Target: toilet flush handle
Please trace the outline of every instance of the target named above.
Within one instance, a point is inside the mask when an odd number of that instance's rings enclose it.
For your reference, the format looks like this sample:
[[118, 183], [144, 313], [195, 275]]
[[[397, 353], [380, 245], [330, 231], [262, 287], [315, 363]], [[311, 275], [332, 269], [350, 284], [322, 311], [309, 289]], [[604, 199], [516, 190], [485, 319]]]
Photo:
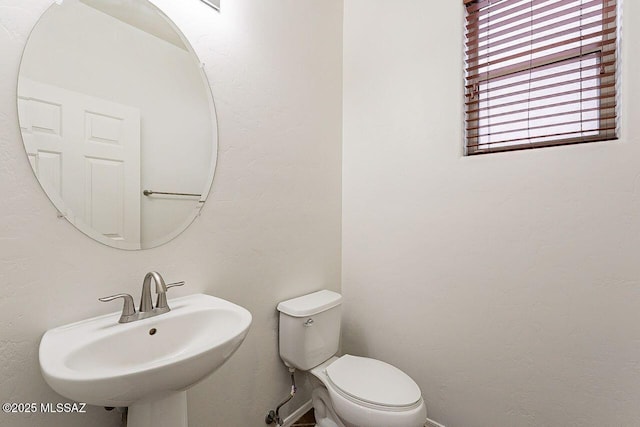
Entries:
[[304, 323], [304, 326], [307, 327], [309, 327], [313, 325], [314, 321], [312, 318], [307, 319]]

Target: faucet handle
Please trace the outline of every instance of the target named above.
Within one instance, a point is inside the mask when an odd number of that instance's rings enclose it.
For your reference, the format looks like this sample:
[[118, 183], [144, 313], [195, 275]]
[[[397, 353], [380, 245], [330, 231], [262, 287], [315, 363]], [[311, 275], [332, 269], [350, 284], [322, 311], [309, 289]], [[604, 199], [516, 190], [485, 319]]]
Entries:
[[118, 323], [125, 323], [128, 319], [128, 318], [136, 313], [133, 298], [131, 295], [123, 293], [118, 294], [101, 298], [99, 298], [99, 301], [104, 302], [109, 302], [119, 298], [124, 298], [124, 303], [121, 316]]
[[177, 282], [166, 284], [167, 291], [170, 288], [175, 287], [182, 286], [186, 284], [186, 282], [184, 281], [181, 281]]
[[[158, 293], [157, 298], [156, 305], [156, 309], [167, 309], [168, 312], [170, 310], [169, 309], [166, 297], [166, 293]], [[186, 281], [181, 281], [177, 282], [166, 284], [166, 289], [167, 291], [171, 288], [185, 285]]]

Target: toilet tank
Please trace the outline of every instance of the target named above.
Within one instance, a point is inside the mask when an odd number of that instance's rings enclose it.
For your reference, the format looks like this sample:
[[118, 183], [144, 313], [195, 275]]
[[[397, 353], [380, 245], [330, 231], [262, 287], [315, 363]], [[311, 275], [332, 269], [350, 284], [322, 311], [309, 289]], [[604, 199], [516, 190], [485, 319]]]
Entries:
[[320, 364], [335, 355], [338, 351], [341, 323], [341, 308], [342, 296], [338, 293], [326, 290], [316, 292], [279, 303], [277, 308], [280, 313], [279, 326], [279, 350], [281, 358], [287, 366], [306, 371]]

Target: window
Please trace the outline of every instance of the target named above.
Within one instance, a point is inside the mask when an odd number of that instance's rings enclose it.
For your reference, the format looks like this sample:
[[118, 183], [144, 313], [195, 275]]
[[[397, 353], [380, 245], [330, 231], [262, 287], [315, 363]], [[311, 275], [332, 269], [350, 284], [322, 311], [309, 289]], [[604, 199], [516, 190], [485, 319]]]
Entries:
[[616, 139], [617, 115], [616, 88], [617, 1], [613, 0], [463, 0], [467, 10], [465, 50], [466, 65], [465, 96], [465, 120], [466, 150], [468, 155], [510, 150]]

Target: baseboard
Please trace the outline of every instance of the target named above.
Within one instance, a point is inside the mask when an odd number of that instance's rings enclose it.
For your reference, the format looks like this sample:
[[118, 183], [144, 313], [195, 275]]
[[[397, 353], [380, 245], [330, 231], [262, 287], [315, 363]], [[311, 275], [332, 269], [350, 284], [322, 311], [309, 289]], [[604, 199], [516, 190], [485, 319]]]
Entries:
[[312, 402], [313, 401], [309, 400], [302, 405], [302, 406], [297, 409], [286, 418], [283, 423], [283, 427], [291, 427], [294, 423], [296, 421], [300, 418], [312, 408]]
[[430, 419], [427, 419], [427, 421], [425, 425], [425, 427], [445, 427], [445, 426]]
[[[302, 405], [302, 406], [297, 409], [291, 414], [283, 421], [283, 427], [290, 427], [300, 418], [309, 411], [312, 407], [312, 402], [313, 401], [309, 400]], [[428, 418], [425, 427], [446, 427]]]

